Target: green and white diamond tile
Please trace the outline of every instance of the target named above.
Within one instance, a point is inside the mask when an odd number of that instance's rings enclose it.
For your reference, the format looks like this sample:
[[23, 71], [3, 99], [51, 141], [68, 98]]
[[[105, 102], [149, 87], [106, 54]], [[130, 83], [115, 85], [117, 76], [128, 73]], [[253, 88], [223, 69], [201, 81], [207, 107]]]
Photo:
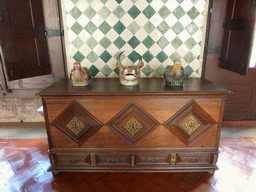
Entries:
[[198, 60], [202, 51], [201, 42], [204, 42], [202, 38], [205, 13], [205, 5], [208, 4], [208, 0], [63, 0], [65, 28], [67, 41], [68, 67], [70, 71], [74, 62], [81, 62], [82, 66], [87, 66], [94, 77], [117, 77], [118, 71], [115, 66], [117, 54], [123, 51], [122, 62], [126, 64], [131, 64], [138, 61], [134, 50], [142, 55], [145, 64], [141, 74], [142, 77], [147, 77], [162, 76], [165, 65], [172, 65], [176, 59], [181, 59], [187, 75], [191, 77], [200, 77], [202, 61]]

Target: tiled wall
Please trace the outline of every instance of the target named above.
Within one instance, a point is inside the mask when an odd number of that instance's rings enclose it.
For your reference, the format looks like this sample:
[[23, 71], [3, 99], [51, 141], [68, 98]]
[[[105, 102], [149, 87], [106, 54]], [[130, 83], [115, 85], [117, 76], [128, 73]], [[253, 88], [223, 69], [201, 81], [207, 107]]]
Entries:
[[207, 11], [205, 11], [208, 4], [208, 0], [62, 0], [63, 16], [65, 31], [68, 69], [69, 73], [75, 61], [80, 62], [83, 66], [87, 67], [94, 77], [118, 77], [118, 70], [116, 67], [116, 56], [121, 51], [125, 51], [122, 61], [125, 64], [135, 63], [138, 59], [134, 51], [141, 54], [145, 64], [142, 70], [141, 77], [158, 77], [162, 75], [166, 65], [172, 65], [175, 60], [180, 59], [184, 68], [186, 77], [201, 77], [202, 57], [202, 49], [204, 41], [204, 35], [205, 31], [204, 26]]

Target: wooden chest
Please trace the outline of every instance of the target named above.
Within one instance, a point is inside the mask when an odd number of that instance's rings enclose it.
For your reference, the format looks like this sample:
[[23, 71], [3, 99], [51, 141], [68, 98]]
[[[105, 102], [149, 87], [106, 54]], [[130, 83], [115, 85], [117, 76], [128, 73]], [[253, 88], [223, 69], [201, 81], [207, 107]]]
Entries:
[[63, 79], [55, 83], [39, 93], [42, 98], [49, 143], [49, 153], [52, 166], [49, 170], [56, 174], [61, 172], [96, 171], [153, 172], [160, 172], [201, 171], [214, 172], [217, 168], [216, 163], [218, 155], [218, 149], [225, 99], [230, 92], [204, 79], [185, 79], [183, 87], [170, 87], [166, 86], [163, 78], [140, 79], [140, 84], [135, 87], [127, 87], [121, 86], [118, 79], [92, 79], [91, 84], [85, 87], [73, 87], [70, 79]]

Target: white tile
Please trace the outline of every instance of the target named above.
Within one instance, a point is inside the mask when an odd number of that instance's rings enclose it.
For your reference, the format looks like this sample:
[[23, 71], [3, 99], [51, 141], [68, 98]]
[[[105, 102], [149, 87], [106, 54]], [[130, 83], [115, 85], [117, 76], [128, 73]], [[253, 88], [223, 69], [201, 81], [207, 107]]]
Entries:
[[65, 11], [69, 12], [73, 9], [75, 5], [74, 4], [71, 0], [64, 0], [64, 5]]
[[105, 78], [106, 77], [103, 73], [99, 72], [95, 77], [96, 78]]
[[164, 35], [165, 38], [170, 42], [177, 36], [175, 32], [174, 31], [170, 29], [170, 30], [167, 31]]
[[169, 58], [175, 51], [175, 48], [170, 44], [168, 44], [163, 50], [166, 54]]
[[168, 0], [170, 1], [166, 2], [165, 6], [168, 8], [169, 8], [169, 9], [172, 13], [179, 5], [179, 3], [175, 0]]
[[143, 26], [147, 23], [145, 22], [148, 22], [148, 20], [145, 16], [144, 14], [140, 14], [136, 19], [135, 17], [135, 21], [139, 26]]
[[180, 46], [177, 50], [178, 53], [183, 57], [190, 51], [184, 44]]
[[207, 2], [204, 0], [200, 0], [194, 5], [197, 10], [201, 13], [205, 10], [206, 3], [208, 6], [209, 1], [207, 0]]
[[104, 20], [99, 14], [97, 14], [90, 20], [98, 27], [99, 27]]
[[183, 9], [186, 13], [187, 12], [194, 6], [192, 2], [189, 0], [184, 0], [180, 5]]
[[71, 28], [76, 21], [70, 14], [67, 14], [66, 17], [66, 26], [69, 28]]
[[190, 51], [195, 55], [193, 56], [198, 57], [202, 52], [201, 45], [200, 47], [197, 43], [197, 46], [196, 44], [194, 48], [193, 46], [193, 49]]
[[69, 54], [71, 55], [75, 55], [75, 53], [79, 50], [72, 44], [70, 44], [69, 47]]
[[136, 35], [135, 35], [137, 39], [141, 42], [149, 35], [141, 28], [139, 31], [137, 31]]
[[189, 16], [185, 14], [179, 21], [182, 25], [185, 29], [192, 21], [192, 20]]
[[138, 0], [135, 4], [138, 9], [142, 12], [148, 5], [149, 4], [144, 1], [140, 0]]
[[157, 13], [153, 15], [154, 16], [150, 18], [151, 23], [156, 27], [163, 21], [162, 17]]
[[162, 37], [162, 34], [156, 27], [150, 34], [149, 36], [156, 42]]
[[106, 20], [107, 23], [112, 27], [119, 21], [117, 17], [112, 13], [111, 13]]
[[107, 48], [107, 50], [112, 56], [116, 54], [119, 50], [113, 43]]
[[93, 49], [94, 52], [99, 56], [106, 50], [99, 44], [97, 44]]
[[128, 42], [133, 36], [133, 34], [127, 29], [126, 29], [121, 33], [120, 37], [126, 42]]
[[135, 49], [135, 51], [141, 55], [141, 56], [146, 52], [147, 52], [148, 49], [145, 47], [143, 43], [140, 43]]
[[119, 4], [114, 0], [108, 0], [106, 4], [104, 5], [108, 7], [111, 12], [112, 12], [117, 8]]
[[157, 56], [159, 53], [160, 52], [163, 50], [156, 44], [155, 44], [153, 45], [152, 46], [149, 50], [153, 56]]
[[83, 28], [87, 25], [90, 20], [83, 14], [77, 19], [77, 21]]
[[[100, 58], [98, 58], [94, 63], [95, 66], [100, 70], [107, 64]], [[104, 76], [105, 78], [105, 75]]]
[[77, 2], [76, 5], [78, 9], [82, 12], [84, 12], [89, 6], [90, 5], [86, 2], [87, 1], [81, 0]]
[[200, 42], [202, 39], [202, 31], [200, 29], [196, 31], [192, 36], [196, 42]]
[[204, 19], [202, 15], [200, 15], [193, 20], [193, 22], [198, 26], [196, 27], [201, 28], [203, 25]]
[[171, 27], [177, 23], [178, 21], [178, 19], [172, 14], [170, 14], [165, 20], [166, 23]]
[[97, 12], [101, 11], [99, 10], [105, 5], [99, 0], [93, 0], [91, 4], [91, 7]]
[[120, 21], [122, 22], [125, 27], [128, 27], [133, 21], [133, 19], [129, 16], [130, 15], [126, 13], [121, 19]]
[[133, 3], [129, 0], [123, 0], [120, 5], [127, 13], [128, 11], [133, 5]]
[[92, 34], [94, 35], [92, 35], [97, 42], [99, 42], [104, 36], [104, 34], [98, 29]]
[[186, 42], [191, 36], [187, 31], [188, 30], [183, 30], [178, 36], [182, 42]]
[[79, 49], [80, 52], [84, 54], [83, 55], [86, 57], [91, 51], [91, 49], [85, 42]]
[[153, 0], [150, 4], [153, 9], [157, 12], [164, 6], [164, 2], [163, 4], [162, 0]]
[[85, 30], [84, 29], [79, 33], [78, 37], [84, 42], [85, 42], [89, 39], [87, 38], [90, 38], [91, 35]]
[[116, 32], [112, 27], [110, 30], [106, 35], [107, 38], [112, 42], [113, 42], [118, 38], [119, 34], [117, 33]]
[[73, 42], [73, 40], [78, 36], [70, 29], [67, 31], [68, 35], [67, 33], [68, 37], [69, 42]]
[[108, 66], [113, 70], [116, 68], [116, 64], [117, 62], [115, 58], [113, 56], [108, 62]]

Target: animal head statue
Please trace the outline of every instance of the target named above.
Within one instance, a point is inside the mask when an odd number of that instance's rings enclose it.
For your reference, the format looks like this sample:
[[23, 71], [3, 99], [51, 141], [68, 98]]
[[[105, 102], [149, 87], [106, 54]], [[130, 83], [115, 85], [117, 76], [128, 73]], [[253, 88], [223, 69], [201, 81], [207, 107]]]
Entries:
[[142, 63], [142, 58], [140, 54], [136, 52], [135, 52], [139, 57], [138, 63], [136, 65], [134, 64], [130, 66], [126, 66], [121, 63], [121, 59], [120, 58], [124, 51], [117, 56], [117, 60], [116, 67], [119, 68], [119, 75], [120, 83], [125, 86], [134, 86], [138, 85], [140, 77], [140, 71], [141, 69], [144, 65], [143, 61]]

